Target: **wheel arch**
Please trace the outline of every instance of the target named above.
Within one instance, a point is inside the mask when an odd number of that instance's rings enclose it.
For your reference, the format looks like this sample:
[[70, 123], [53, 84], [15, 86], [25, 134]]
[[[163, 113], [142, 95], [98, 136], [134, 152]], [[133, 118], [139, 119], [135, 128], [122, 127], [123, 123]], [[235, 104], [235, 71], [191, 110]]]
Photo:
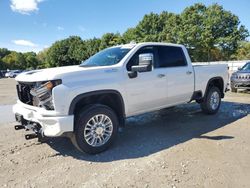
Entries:
[[93, 91], [77, 95], [71, 102], [68, 113], [70, 115], [77, 115], [77, 112], [83, 108], [89, 105], [94, 104], [102, 104], [108, 106], [115, 111], [119, 120], [119, 125], [122, 126], [124, 125], [125, 117], [125, 107], [123, 98], [120, 92], [119, 92], [115, 90], [96, 90], [98, 91]]
[[224, 98], [224, 81], [222, 77], [214, 77], [210, 79], [208, 80], [210, 81], [208, 81], [204, 95], [204, 97], [205, 97], [210, 88], [210, 87], [214, 86], [218, 87], [221, 93], [221, 98]]

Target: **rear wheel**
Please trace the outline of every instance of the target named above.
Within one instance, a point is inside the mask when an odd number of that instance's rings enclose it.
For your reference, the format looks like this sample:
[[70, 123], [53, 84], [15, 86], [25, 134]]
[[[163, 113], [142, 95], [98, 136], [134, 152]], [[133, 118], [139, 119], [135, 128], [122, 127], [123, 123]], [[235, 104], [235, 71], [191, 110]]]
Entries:
[[117, 134], [118, 130], [118, 121], [117, 117], [115, 113], [112, 109], [107, 106], [101, 105], [92, 105], [82, 110], [78, 115], [77, 119], [76, 119], [74, 136], [72, 137], [73, 143], [78, 149], [87, 153], [94, 154], [99, 153], [107, 149], [111, 145], [115, 138]]
[[201, 104], [200, 103], [202, 111], [207, 114], [213, 114], [217, 113], [217, 112], [219, 109], [221, 102], [221, 94], [220, 90], [216, 87], [212, 86], [206, 94], [206, 95], [203, 100]]

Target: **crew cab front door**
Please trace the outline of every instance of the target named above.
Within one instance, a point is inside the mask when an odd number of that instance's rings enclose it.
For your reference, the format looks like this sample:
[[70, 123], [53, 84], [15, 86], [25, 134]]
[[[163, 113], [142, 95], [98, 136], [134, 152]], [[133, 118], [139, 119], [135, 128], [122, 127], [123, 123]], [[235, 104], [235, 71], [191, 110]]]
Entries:
[[166, 69], [155, 69], [154, 67], [157, 63], [158, 59], [157, 48], [153, 46], [144, 46], [137, 51], [128, 62], [126, 67], [128, 72], [130, 72], [133, 65], [138, 65], [139, 55], [141, 54], [152, 53], [154, 57], [153, 66], [152, 71], [147, 72], [137, 73], [137, 76], [133, 78], [127, 77], [126, 84], [127, 104], [128, 112], [127, 116], [134, 115], [154, 110], [159, 108], [166, 103], [167, 99], [167, 94], [166, 87], [167, 89], [166, 76]]

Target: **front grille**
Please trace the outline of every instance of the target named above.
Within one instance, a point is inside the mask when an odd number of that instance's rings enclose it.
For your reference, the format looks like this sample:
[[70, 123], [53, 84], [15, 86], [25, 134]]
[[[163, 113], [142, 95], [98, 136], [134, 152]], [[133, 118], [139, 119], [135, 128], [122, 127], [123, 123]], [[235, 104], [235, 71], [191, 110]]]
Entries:
[[236, 78], [239, 79], [246, 79], [246, 80], [250, 79], [250, 75], [237, 75]]
[[34, 86], [36, 84], [32, 83], [23, 83], [19, 82], [16, 87], [17, 88], [17, 92], [19, 100], [22, 102], [26, 104], [33, 105], [33, 97], [30, 93], [30, 91]]
[[52, 101], [52, 95], [50, 90], [47, 90], [43, 88], [43, 84], [47, 83], [45, 82], [47, 81], [43, 82], [18, 82], [17, 87], [16, 85], [18, 97], [20, 101], [26, 104], [38, 107], [44, 108], [48, 110], [54, 110], [54, 109]]

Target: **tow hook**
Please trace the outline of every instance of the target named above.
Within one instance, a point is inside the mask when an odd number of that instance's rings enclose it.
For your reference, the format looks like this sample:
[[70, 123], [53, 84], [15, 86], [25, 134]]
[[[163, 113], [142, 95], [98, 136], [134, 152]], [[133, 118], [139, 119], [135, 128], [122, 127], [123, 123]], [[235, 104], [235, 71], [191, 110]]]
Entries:
[[25, 126], [21, 125], [16, 125], [14, 126], [15, 130], [18, 130], [25, 129]]
[[34, 132], [30, 134], [26, 134], [25, 137], [26, 140], [30, 140], [35, 138], [39, 138], [38, 139], [39, 142], [43, 143], [47, 141], [47, 137], [45, 136], [44, 135], [41, 127], [38, 123], [27, 121], [25, 119], [25, 124], [21, 125], [16, 125], [14, 126], [15, 130], [19, 130], [24, 129], [27, 131], [31, 130], [32, 131]]
[[38, 135], [34, 133], [33, 134], [29, 134], [25, 135], [25, 139], [28, 140], [36, 138], [38, 138]]

